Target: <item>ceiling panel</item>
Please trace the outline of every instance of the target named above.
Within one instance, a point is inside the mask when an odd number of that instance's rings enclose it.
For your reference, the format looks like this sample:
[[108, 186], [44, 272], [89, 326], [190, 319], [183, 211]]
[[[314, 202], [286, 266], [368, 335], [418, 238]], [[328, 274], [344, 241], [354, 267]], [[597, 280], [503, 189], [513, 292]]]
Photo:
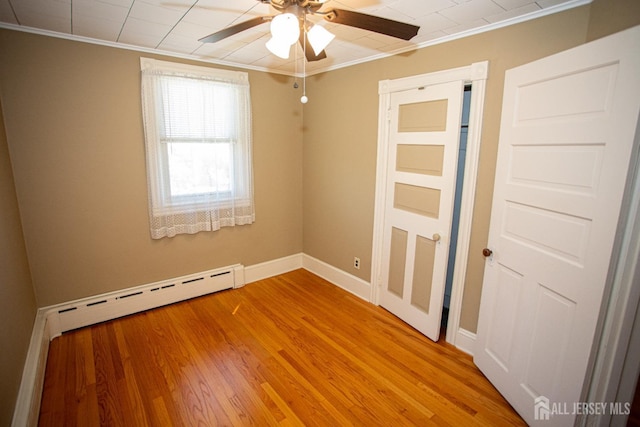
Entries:
[[12, 6], [8, 0], [0, 0], [0, 21], [5, 22], [11, 24], [18, 24], [18, 22], [12, 8]]
[[300, 74], [304, 68], [306, 73], [316, 73], [354, 64], [448, 40], [471, 30], [480, 31], [521, 20], [531, 19], [543, 13], [557, 12], [587, 3], [591, 0], [332, 0], [325, 2], [319, 12], [325, 12], [335, 8], [355, 11], [421, 26], [417, 36], [407, 41], [344, 25], [326, 22], [320, 14], [308, 16], [309, 25], [319, 23], [337, 36], [325, 50], [328, 58], [303, 64], [303, 51], [296, 42], [289, 59], [281, 59], [270, 53], [264, 45], [270, 37], [270, 23], [264, 23], [212, 44], [203, 44], [197, 40], [210, 34], [259, 16], [275, 15], [280, 12], [259, 0], [0, 0], [0, 27], [31, 31], [46, 30], [47, 35], [76, 36], [128, 47], [139, 47], [145, 50], [152, 49], [160, 53], [177, 53], [198, 59], [286, 74]]

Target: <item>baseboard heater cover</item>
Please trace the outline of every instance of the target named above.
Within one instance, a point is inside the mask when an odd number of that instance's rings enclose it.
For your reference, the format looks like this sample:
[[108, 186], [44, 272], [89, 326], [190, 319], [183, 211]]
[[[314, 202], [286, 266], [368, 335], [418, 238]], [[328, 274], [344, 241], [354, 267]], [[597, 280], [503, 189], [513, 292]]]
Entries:
[[181, 301], [228, 289], [241, 287], [245, 284], [244, 277], [244, 266], [239, 264], [194, 274], [87, 298], [46, 308], [48, 324], [50, 328], [50, 339], [68, 331]]

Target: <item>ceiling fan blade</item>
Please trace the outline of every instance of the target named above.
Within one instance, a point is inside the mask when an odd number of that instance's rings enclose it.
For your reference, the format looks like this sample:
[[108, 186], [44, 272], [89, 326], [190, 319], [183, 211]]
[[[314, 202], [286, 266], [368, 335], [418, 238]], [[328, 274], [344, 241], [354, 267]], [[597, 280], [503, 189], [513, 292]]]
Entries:
[[226, 28], [202, 38], [197, 41], [205, 43], [213, 43], [236, 34], [243, 31], [272, 20], [273, 16], [260, 16]]
[[406, 40], [409, 40], [417, 35], [420, 27], [414, 25], [379, 17], [342, 9], [334, 9], [329, 11], [324, 17], [327, 21], [334, 23], [342, 24], [367, 30]]
[[[315, 53], [308, 39], [305, 38], [301, 31], [301, 33], [299, 38], [299, 42], [305, 53], [306, 60], [310, 62], [319, 60], [327, 58], [327, 56], [324, 50], [317, 55]], [[306, 46], [304, 45], [306, 40]]]

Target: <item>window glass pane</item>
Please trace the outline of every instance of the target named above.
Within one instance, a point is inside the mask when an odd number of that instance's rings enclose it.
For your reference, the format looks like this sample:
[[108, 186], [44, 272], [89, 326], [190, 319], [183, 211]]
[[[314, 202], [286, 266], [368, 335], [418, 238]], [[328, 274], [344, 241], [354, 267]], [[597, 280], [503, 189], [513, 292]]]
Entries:
[[172, 197], [209, 194], [219, 192], [231, 192], [231, 144], [227, 143], [172, 143], [167, 145], [171, 193]]

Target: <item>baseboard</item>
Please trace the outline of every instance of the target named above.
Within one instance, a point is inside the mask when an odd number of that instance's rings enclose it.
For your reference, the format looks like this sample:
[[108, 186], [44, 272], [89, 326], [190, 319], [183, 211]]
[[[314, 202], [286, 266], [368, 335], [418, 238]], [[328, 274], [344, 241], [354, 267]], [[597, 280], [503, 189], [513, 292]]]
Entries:
[[475, 345], [476, 339], [476, 334], [466, 330], [462, 328], [458, 328], [456, 335], [454, 346], [464, 352], [469, 354], [473, 357]]
[[51, 338], [54, 338], [64, 332], [102, 322], [182, 301], [227, 289], [243, 286], [244, 282], [243, 265], [237, 264], [229, 266], [201, 272], [125, 289], [73, 301], [44, 308], [46, 312]]
[[302, 267], [307, 270], [343, 289], [367, 301], [370, 301], [371, 293], [371, 287], [370, 283], [317, 259], [303, 253], [302, 258]]
[[244, 275], [246, 283], [250, 283], [289, 272], [303, 267], [303, 253], [293, 255], [245, 267], [244, 270]]
[[41, 309], [37, 311], [27, 355], [23, 371], [21, 383], [14, 411], [12, 423], [12, 427], [26, 427], [37, 426], [44, 380], [49, 344], [51, 339], [46, 314], [46, 310]]

